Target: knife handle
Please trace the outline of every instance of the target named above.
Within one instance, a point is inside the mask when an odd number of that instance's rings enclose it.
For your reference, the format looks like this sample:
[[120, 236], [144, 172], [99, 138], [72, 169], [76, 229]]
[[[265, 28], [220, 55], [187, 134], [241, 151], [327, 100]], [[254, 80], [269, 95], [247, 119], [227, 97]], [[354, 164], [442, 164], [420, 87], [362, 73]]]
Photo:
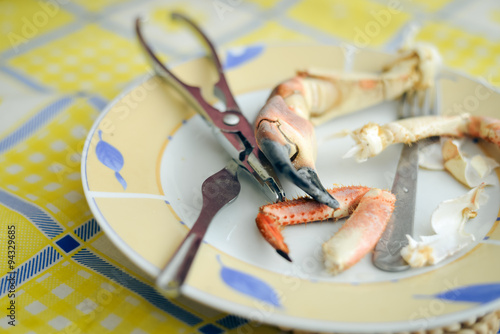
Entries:
[[241, 187], [236, 174], [238, 166], [232, 159], [229, 164], [221, 170], [208, 178], [203, 182], [202, 189], [203, 204], [199, 216], [191, 229], [163, 270], [161, 271], [156, 280], [157, 287], [169, 296], [174, 297], [179, 295], [181, 287], [188, 273], [210, 223], [216, 214], [227, 204], [233, 201], [238, 195]]

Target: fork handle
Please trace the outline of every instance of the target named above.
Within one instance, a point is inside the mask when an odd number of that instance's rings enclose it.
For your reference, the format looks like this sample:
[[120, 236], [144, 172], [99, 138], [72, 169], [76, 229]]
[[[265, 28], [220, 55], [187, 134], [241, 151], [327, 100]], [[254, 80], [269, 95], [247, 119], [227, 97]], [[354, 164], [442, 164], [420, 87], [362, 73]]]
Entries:
[[160, 273], [156, 280], [157, 287], [170, 297], [175, 297], [179, 295], [181, 287], [188, 274], [190, 268], [195, 258], [209, 225], [217, 213], [225, 206], [235, 200], [239, 193], [241, 187], [236, 173], [239, 165], [232, 159], [223, 169], [206, 179], [202, 186], [202, 190], [203, 202], [201, 211], [195, 223], [165, 267]]
[[393, 272], [401, 271], [409, 269], [409, 265], [404, 260], [400, 254], [402, 248], [409, 244], [406, 235], [412, 235], [413, 231], [415, 211], [416, 193], [418, 173], [418, 143], [415, 143], [410, 146], [406, 145], [403, 147], [393, 183], [392, 191], [396, 198], [396, 205], [390, 220], [380, 240], [377, 245], [373, 254], [373, 264], [381, 270]]

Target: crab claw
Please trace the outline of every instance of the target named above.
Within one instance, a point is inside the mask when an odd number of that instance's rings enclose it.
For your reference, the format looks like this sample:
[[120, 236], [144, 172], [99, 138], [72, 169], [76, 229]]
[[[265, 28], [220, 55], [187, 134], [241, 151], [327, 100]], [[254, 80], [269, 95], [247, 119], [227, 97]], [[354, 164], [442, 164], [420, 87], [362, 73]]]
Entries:
[[339, 203], [324, 187], [321, 183], [315, 169], [316, 143], [313, 125], [307, 120], [291, 111], [281, 96], [277, 95], [270, 98], [264, 107], [260, 112], [256, 122], [256, 136], [258, 145], [261, 150], [268, 158], [276, 169], [287, 177], [296, 185], [303, 190], [318, 202], [325, 204], [335, 209], [339, 207]]

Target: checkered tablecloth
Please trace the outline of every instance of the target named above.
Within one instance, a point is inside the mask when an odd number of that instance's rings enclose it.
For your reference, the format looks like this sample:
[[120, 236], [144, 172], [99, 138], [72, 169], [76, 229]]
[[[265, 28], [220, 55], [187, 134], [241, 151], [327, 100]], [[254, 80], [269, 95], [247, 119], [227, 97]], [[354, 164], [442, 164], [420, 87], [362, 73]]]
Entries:
[[496, 0], [473, 1], [428, 0], [424, 1], [398, 0], [333, 0], [254, 0], [165, 1], [149, 0], [0, 0], [0, 310], [0, 332], [21, 333], [206, 333], [242, 333], [249, 329], [259, 333], [280, 333], [280, 328], [254, 324], [249, 327], [245, 319], [217, 311], [185, 299], [167, 299], [156, 291], [151, 280], [117, 250], [102, 231], [88, 208], [81, 185], [80, 166], [81, 151], [88, 131], [104, 106], [135, 79], [150, 71], [138, 48], [133, 31], [133, 20], [138, 14], [148, 18], [150, 40], [167, 61], [174, 63], [199, 55], [201, 51], [195, 41], [186, 41], [184, 29], [166, 20], [166, 14], [174, 10], [186, 13], [203, 27], [218, 47], [227, 48], [263, 43], [274, 44], [309, 42], [343, 45], [350, 51], [366, 47], [394, 52], [411, 25], [417, 23], [422, 26], [417, 39], [433, 43], [441, 50], [446, 65], [500, 86], [500, 3]]

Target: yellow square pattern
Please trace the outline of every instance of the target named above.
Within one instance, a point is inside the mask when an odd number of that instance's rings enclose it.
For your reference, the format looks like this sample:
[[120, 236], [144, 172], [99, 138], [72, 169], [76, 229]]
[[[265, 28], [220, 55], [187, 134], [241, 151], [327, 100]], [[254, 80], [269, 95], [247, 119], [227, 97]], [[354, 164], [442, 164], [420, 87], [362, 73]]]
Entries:
[[249, 2], [255, 3], [256, 4], [260, 6], [261, 8], [266, 9], [270, 9], [280, 2], [279, 0], [250, 0]]
[[336, 0], [332, 1], [322, 0], [304, 0], [289, 10], [289, 15], [294, 19], [324, 32], [338, 37], [344, 40], [352, 42], [358, 47], [375, 46], [379, 46], [388, 41], [409, 19], [410, 15], [402, 11], [400, 6], [386, 6], [365, 0], [348, 1]]
[[[0, 250], [1, 254], [9, 254], [7, 250], [14, 250], [14, 253], [11, 253], [15, 262], [15, 267], [28, 260], [42, 249], [46, 244], [46, 237], [31, 223], [23, 216], [20, 214], [3, 206], [0, 206], [0, 228], [2, 232], [0, 235]], [[11, 271], [9, 267], [8, 258], [5, 258], [5, 261], [0, 261], [0, 273], [3, 273]], [[10, 230], [15, 231], [13, 238], [14, 239], [9, 239], [9, 225], [15, 227], [10, 229]], [[9, 244], [15, 247], [15, 249], [9, 248]]]
[[99, 275], [94, 273], [71, 261], [63, 260], [53, 266], [50, 270], [27, 282], [18, 291], [16, 301], [23, 309], [18, 311], [18, 316], [16, 329], [23, 333], [33, 330], [39, 333], [57, 333], [65, 331], [67, 333], [109, 333], [113, 332], [130, 333], [135, 329], [145, 330], [149, 333], [163, 333], [165, 329], [165, 325], [169, 323], [172, 328], [182, 328], [187, 331], [189, 327], [170, 317], [165, 316], [153, 306], [141, 297]]
[[72, 1], [83, 7], [87, 10], [93, 12], [98, 12], [107, 8], [112, 5], [119, 4], [123, 2], [122, 0], [74, 0]]
[[434, 44], [439, 50], [443, 57], [444, 63], [448, 66], [473, 75], [485, 78], [492, 83], [500, 84], [500, 48], [500, 44], [491, 41], [479, 35], [475, 35], [454, 27], [441, 23], [431, 22], [423, 27], [416, 38]]
[[29, 76], [33, 76], [39, 82], [63, 92], [89, 91], [97, 92], [108, 98], [112, 98], [122, 90], [128, 82], [149, 70], [136, 44], [117, 35], [101, 28], [96, 25], [91, 24], [76, 32], [38, 48], [26, 54], [13, 58], [9, 64]]
[[282, 26], [278, 23], [274, 22], [270, 22], [242, 37], [233, 42], [232, 44], [240, 46], [254, 45], [257, 44], [268, 43], [268, 44], [288, 42], [313, 42], [313, 38]]
[[500, 26], [500, 9], [496, 9], [498, 10], [495, 10], [490, 13], [490, 17], [491, 21], [498, 23]]
[[454, 1], [452, 0], [421, 0], [417, 1], [407, 0], [401, 0], [401, 7], [403, 8], [407, 8], [411, 6], [414, 6], [420, 10], [427, 12], [434, 12], [441, 9], [446, 5]]
[[67, 12], [55, 1], [6, 1], [4, 0], [0, 2], [0, 51], [11, 49], [17, 50], [18, 47], [29, 42], [45, 33], [52, 31], [72, 21], [74, 16]]
[[88, 130], [94, 121], [97, 111], [82, 98], [77, 98], [71, 105], [57, 116], [46, 126], [36, 132], [21, 144], [14, 147], [1, 156], [2, 166], [5, 166], [2, 184], [14, 194], [43, 208], [61, 223], [71, 227], [92, 218], [83, 193], [80, 174], [80, 164], [81, 154]]
[[50, 273], [43, 273], [36, 279], [32, 279], [22, 286], [23, 293], [18, 297], [19, 304], [25, 307], [19, 320], [18, 330], [35, 330], [40, 333], [55, 333], [63, 330], [69, 333], [128, 333], [141, 330], [147, 333], [163, 333], [175, 330], [189, 331], [189, 326], [166, 314], [152, 305], [141, 297], [104, 277], [89, 270], [71, 261], [63, 260], [51, 267]]

